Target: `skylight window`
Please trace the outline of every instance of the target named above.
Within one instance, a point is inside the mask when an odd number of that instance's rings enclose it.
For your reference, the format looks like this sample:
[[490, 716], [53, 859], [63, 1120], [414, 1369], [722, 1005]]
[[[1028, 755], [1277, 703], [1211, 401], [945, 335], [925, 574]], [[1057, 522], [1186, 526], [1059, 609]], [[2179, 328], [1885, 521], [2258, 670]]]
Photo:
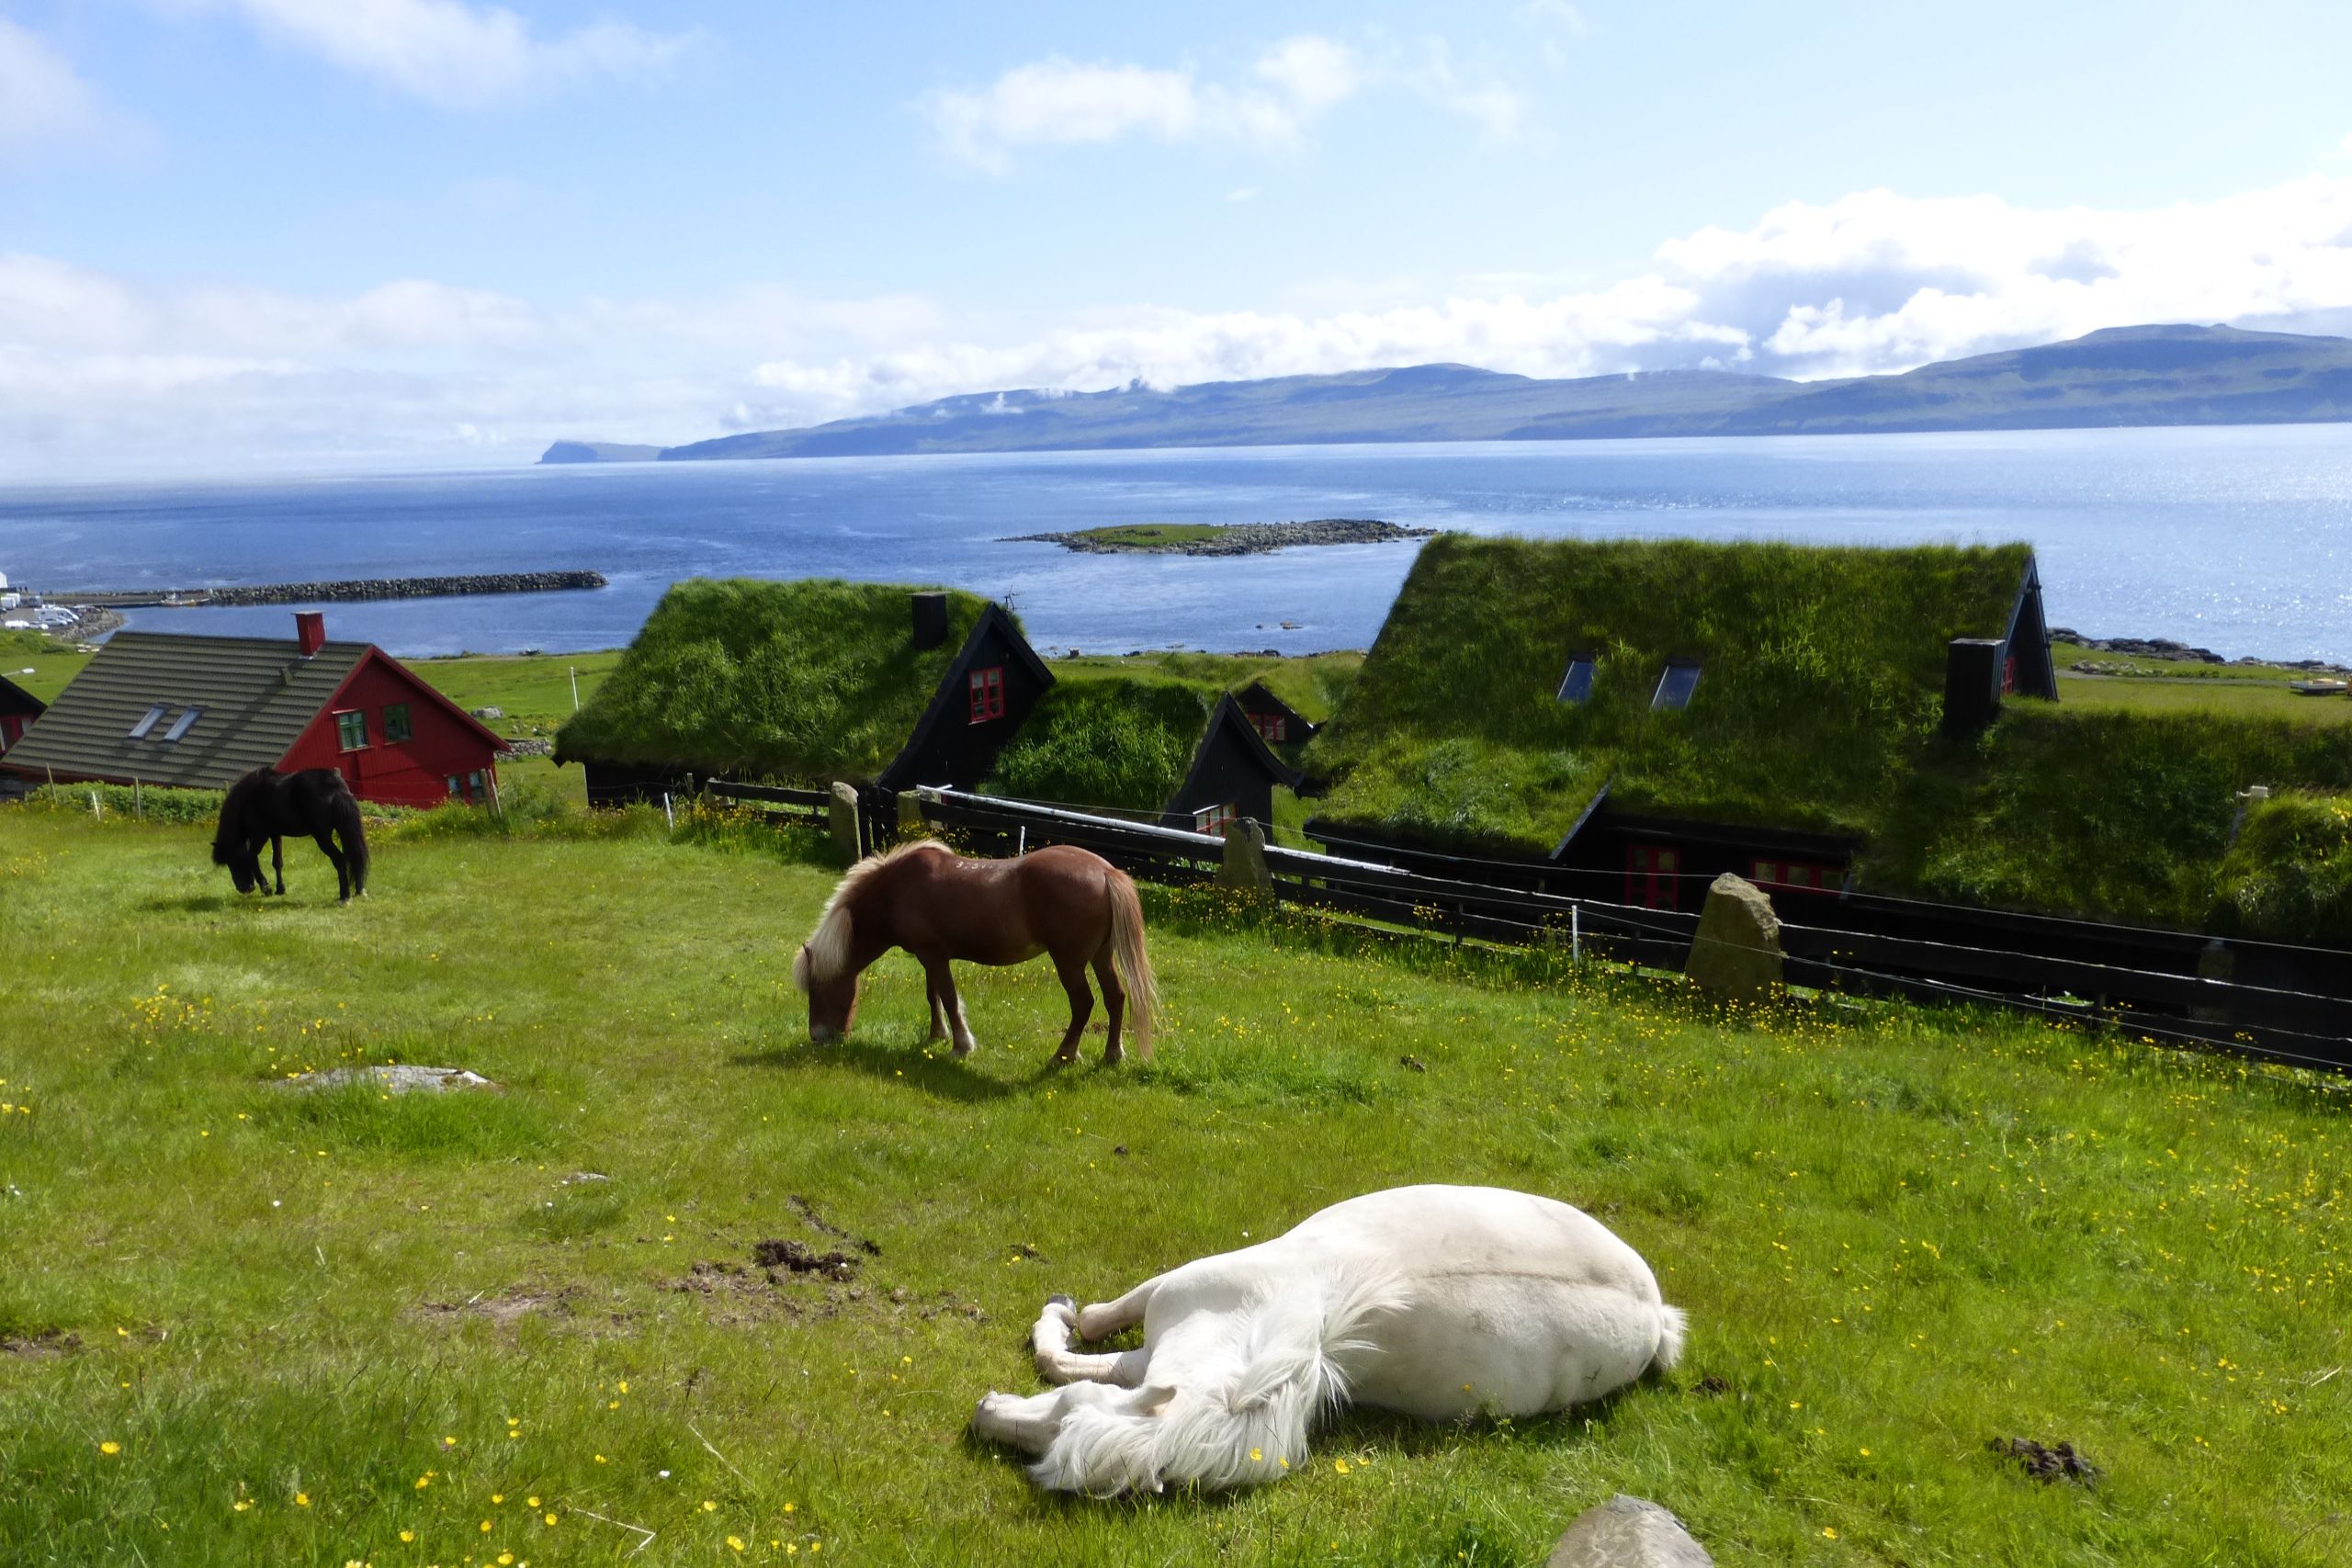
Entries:
[[1662, 674], [1651, 705], [1653, 711], [1687, 708], [1699, 682], [1702, 668], [1696, 661], [1676, 661], [1668, 663]]
[[1556, 693], [1556, 701], [1571, 704], [1581, 704], [1589, 699], [1595, 669], [1595, 660], [1591, 654], [1580, 653], [1572, 656]]
[[166, 705], [158, 704], [151, 706], [128, 732], [128, 739], [144, 739], [162, 718], [167, 710]]
[[162, 739], [167, 742], [175, 742], [181, 739], [201, 716], [203, 709], [199, 707], [188, 707], [175, 720]]

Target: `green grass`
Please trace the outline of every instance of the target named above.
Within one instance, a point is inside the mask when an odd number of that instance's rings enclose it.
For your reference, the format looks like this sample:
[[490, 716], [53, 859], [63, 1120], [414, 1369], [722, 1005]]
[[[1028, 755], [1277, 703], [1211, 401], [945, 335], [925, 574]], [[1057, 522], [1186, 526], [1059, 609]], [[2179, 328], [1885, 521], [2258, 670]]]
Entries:
[[1051, 667], [1058, 681], [1160, 679], [1179, 681], [1214, 695], [1224, 691], [1238, 692], [1254, 681], [1262, 681], [1273, 694], [1311, 723], [1323, 723], [1339, 706], [1363, 667], [1364, 656], [1361, 651], [1338, 651], [1295, 657], [1177, 651], [1156, 651], [1131, 655], [1087, 655], [1051, 660]]
[[2352, 701], [2342, 695], [2312, 697], [2294, 694], [2281, 682], [2243, 682], [2163, 675], [2142, 677], [2087, 677], [2061, 673], [2059, 679], [2061, 706], [2074, 711], [2176, 715], [2211, 714], [2319, 725], [2352, 723]]
[[[0, 674], [44, 704], [51, 701], [93, 656], [75, 651], [73, 646], [34, 630], [0, 630]], [[28, 667], [34, 671], [28, 675], [21, 672]]]
[[1182, 783], [1216, 699], [1209, 694], [1174, 679], [1094, 679], [1061, 682], [1044, 694], [1014, 737], [999, 753], [981, 786], [987, 792], [1032, 800], [1154, 812], [1163, 807]]
[[[925, 1049], [921, 974], [900, 956], [879, 966], [849, 1043], [810, 1048], [786, 964], [833, 880], [731, 818], [691, 818], [669, 843], [654, 814], [545, 818], [532, 834], [447, 810], [380, 832], [369, 899], [337, 909], [324, 863], [296, 851], [286, 899], [238, 899], [205, 860], [203, 829], [0, 812], [0, 1540], [24, 1562], [765, 1562], [1529, 1563], [1580, 1509], [1625, 1490], [1676, 1508], [1723, 1563], [2326, 1563], [2352, 1551], [2345, 1329], [2346, 1099], [2339, 1087], [1994, 1016], [1840, 1002], [1720, 1015], [1666, 981], [1243, 914], [1159, 893], [1148, 903], [1168, 1018], [1153, 1065], [1046, 1071], [1063, 1003], [1046, 965], [966, 974], [981, 1053], [961, 1064]], [[1450, 1427], [1352, 1415], [1322, 1438], [1306, 1473], [1238, 1499], [1076, 1504], [1035, 1495], [1010, 1459], [963, 1436], [978, 1393], [1034, 1387], [1023, 1336], [1048, 1292], [1101, 1299], [1171, 1263], [1273, 1233], [1344, 1194], [1419, 1179], [1494, 1182], [1553, 1192], [1589, 1207], [1644, 1253], [1694, 1325], [1682, 1370], [1565, 1417]], [[271, 1085], [288, 1070], [395, 1058], [475, 1067], [504, 1088], [457, 1100], [302, 1099]], [[792, 1200], [881, 1247], [853, 1289], [743, 1273], [762, 1237], [823, 1243]], [[2074, 1440], [2109, 1472], [2096, 1490], [2035, 1483], [1984, 1448], [2007, 1436]]]
[[[1860, 869], [1866, 887], [1996, 906], [2109, 917], [2228, 932], [2243, 930], [2222, 879], [2239, 793], [2254, 785], [2340, 793], [2352, 785], [2352, 727], [2199, 710], [2158, 714], [2013, 702], [1988, 733], [1965, 746], [1941, 745], [1892, 800]], [[2297, 942], [2331, 940], [2324, 927], [2297, 931], [2278, 923], [2297, 904], [2269, 903], [2261, 935]]]
[[542, 731], [549, 733], [574, 712], [571, 676], [576, 671], [581, 702], [592, 700], [621, 660], [621, 649], [549, 655], [477, 655], [402, 660], [406, 666], [465, 710], [497, 705], [506, 716], [503, 720], [487, 721], [501, 733]]
[[1185, 544], [1213, 540], [1227, 530], [1226, 525], [1195, 524], [1163, 524], [1155, 523], [1109, 525], [1077, 531], [1071, 536], [1114, 549], [1142, 551], [1166, 550]]
[[[1307, 750], [1309, 774], [1332, 781], [1322, 814], [1333, 821], [1474, 850], [1546, 854], [1611, 777], [1614, 805], [1713, 820], [1861, 831], [1929, 743], [1939, 721], [1948, 639], [2003, 634], [2030, 557], [2026, 547], [1860, 549], [1680, 541], [1547, 541], [1441, 536], [1421, 550], [1344, 707]], [[1653, 712], [1649, 705], [1668, 660], [1698, 659], [1704, 671], [1687, 710]], [[1573, 654], [1597, 656], [1589, 700], [1562, 704], [1555, 695]]]
[[690, 767], [703, 772], [812, 782], [871, 779], [905, 743], [981, 611], [984, 602], [967, 592], [947, 592], [948, 637], [933, 649], [913, 649], [907, 587], [818, 580], [784, 582], [743, 579], [681, 581], [666, 592], [593, 700], [565, 722], [558, 737], [558, 756]]

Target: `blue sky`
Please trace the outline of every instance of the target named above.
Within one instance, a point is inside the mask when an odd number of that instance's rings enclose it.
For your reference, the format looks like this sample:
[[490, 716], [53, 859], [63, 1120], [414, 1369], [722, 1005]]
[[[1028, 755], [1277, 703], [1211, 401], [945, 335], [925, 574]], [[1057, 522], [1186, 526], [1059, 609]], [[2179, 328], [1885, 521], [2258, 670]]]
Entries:
[[1713, 363], [1798, 377], [1876, 371], [2140, 320], [2221, 320], [2312, 331], [2352, 331], [2352, 7], [2335, 5], [1519, 4], [1453, 6], [841, 7], [784, 2], [491, 6], [471, 0], [0, 0], [0, 476], [516, 461], [562, 434], [667, 441], [817, 420], [998, 386], [1170, 382], [1453, 358], [1548, 376]]

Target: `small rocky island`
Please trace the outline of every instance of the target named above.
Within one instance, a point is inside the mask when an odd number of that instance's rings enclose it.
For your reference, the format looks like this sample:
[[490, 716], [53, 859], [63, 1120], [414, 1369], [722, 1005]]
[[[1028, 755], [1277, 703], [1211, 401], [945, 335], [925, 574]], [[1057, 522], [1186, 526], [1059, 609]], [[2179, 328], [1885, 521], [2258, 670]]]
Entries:
[[1238, 556], [1261, 554], [1296, 546], [1369, 544], [1432, 536], [1440, 530], [1364, 519], [1323, 519], [1307, 521], [1228, 525], [1155, 523], [1112, 525], [1085, 530], [1016, 536], [1001, 542], [1048, 542], [1082, 553], [1148, 553], [1194, 556]]

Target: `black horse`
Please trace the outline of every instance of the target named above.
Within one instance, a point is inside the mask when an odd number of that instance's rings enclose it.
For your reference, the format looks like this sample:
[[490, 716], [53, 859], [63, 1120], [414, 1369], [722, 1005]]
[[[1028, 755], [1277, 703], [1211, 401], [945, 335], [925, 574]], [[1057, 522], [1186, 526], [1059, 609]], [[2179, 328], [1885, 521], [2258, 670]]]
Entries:
[[239, 777], [227, 790], [212, 852], [213, 863], [229, 868], [240, 894], [270, 891], [258, 859], [265, 840], [269, 846], [277, 895], [284, 895], [281, 834], [309, 833], [337, 870], [342, 902], [347, 903], [355, 894], [364, 896], [369, 859], [358, 807], [341, 773], [330, 769], [311, 769], [283, 774], [266, 765]]

